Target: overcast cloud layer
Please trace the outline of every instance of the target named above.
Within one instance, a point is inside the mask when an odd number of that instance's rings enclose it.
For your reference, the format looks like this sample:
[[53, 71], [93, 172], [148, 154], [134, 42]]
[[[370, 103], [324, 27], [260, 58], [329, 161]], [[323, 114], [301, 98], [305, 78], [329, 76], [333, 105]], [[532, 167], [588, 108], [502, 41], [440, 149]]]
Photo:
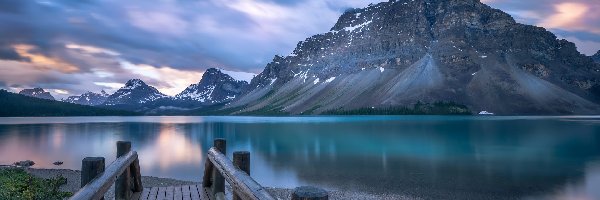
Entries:
[[[36, 87], [45, 88], [60, 98], [70, 95], [79, 94], [89, 90], [97, 92], [103, 89], [112, 92], [130, 78], [139, 78], [156, 87], [166, 94], [173, 95], [181, 91], [190, 84], [198, 82], [204, 70], [211, 67], [217, 67], [233, 71], [259, 73], [275, 54], [288, 55], [298, 42], [312, 35], [328, 31], [343, 11], [349, 8], [366, 6], [373, 1], [367, 0], [161, 0], [154, 1], [142, 0], [77, 0], [0, 0], [0, 73], [0, 87], [16, 91], [23, 88]], [[487, 4], [505, 11], [514, 16], [519, 22], [546, 27], [561, 37], [576, 43], [580, 51], [589, 55], [600, 49], [600, 11], [600, 6], [596, 0], [542, 0], [532, 1], [510, 0], [483, 0]]]

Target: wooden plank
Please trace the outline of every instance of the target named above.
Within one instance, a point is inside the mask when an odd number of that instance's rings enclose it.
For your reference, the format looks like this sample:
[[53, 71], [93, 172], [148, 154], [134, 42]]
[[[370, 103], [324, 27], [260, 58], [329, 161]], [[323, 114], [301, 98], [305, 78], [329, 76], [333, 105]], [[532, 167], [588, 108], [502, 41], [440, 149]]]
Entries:
[[208, 155], [209, 160], [214, 164], [214, 168], [218, 170], [232, 187], [234, 191], [236, 191], [242, 199], [259, 200], [274, 200], [275, 198], [270, 195], [264, 188], [247, 174], [243, 171], [234, 166], [232, 162], [215, 148], [214, 147], [209, 150]]
[[141, 194], [139, 199], [142, 200], [147, 200], [150, 192], [150, 188], [144, 188]]
[[159, 187], [158, 193], [157, 196], [157, 200], [162, 200], [166, 199], [166, 189], [168, 188], [164, 187]]
[[190, 188], [189, 185], [184, 185], [186, 186], [182, 186], [182, 196], [183, 198], [181, 199], [186, 200], [191, 200]]
[[151, 190], [149, 194], [148, 200], [156, 200], [157, 198], [157, 196], [159, 188], [158, 187], [155, 187], [151, 188]]
[[174, 188], [173, 186], [169, 186], [168, 188], [167, 186], [165, 193], [166, 193], [165, 195], [165, 199], [172, 200], [174, 199]]
[[196, 185], [191, 185], [190, 188], [191, 199], [194, 200], [200, 200], [199, 192]]
[[174, 198], [172, 199], [177, 200], [182, 200], [182, 187], [180, 186], [176, 187], [174, 187]]
[[102, 198], [107, 191], [108, 191], [115, 181], [118, 175], [122, 174], [129, 166], [134, 160], [138, 158], [137, 152], [131, 151], [126, 154], [118, 158], [106, 168], [106, 170], [82, 188], [69, 199], [74, 200], [81, 200], [98, 199]]

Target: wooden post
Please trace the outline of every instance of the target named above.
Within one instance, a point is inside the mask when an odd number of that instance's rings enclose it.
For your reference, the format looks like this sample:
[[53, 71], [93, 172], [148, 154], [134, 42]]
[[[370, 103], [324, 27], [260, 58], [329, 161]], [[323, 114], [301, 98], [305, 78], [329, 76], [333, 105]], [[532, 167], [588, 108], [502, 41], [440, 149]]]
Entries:
[[[115, 182], [115, 199], [118, 200], [127, 200], [131, 199], [132, 195], [131, 184], [131, 171], [127, 168], [122, 174], [118, 176], [117, 180]], [[131, 150], [131, 142], [127, 141], [118, 141], [117, 144], [117, 158], [130, 152]]]
[[[237, 151], [233, 153], [233, 165], [250, 175], [250, 153], [247, 151]], [[235, 193], [238, 191], [233, 191], [233, 200], [243, 200]]]
[[292, 200], [328, 200], [328, 192], [320, 188], [309, 186], [301, 186], [303, 187], [299, 187], [295, 188], [292, 194]]
[[83, 187], [88, 183], [98, 176], [100, 174], [104, 172], [105, 168], [105, 158], [103, 157], [87, 157], [82, 160], [81, 175], [81, 187]]
[[[216, 197], [218, 193], [225, 193], [225, 180], [218, 170], [213, 167], [212, 171], [213, 175], [212, 174], [213, 179], [212, 184], [213, 193], [212, 194]], [[214, 147], [219, 150], [222, 154], [226, 155], [226, 140], [222, 138], [219, 138], [214, 140]]]
[[133, 192], [142, 192], [143, 190], [142, 182], [141, 178], [141, 174], [139, 162], [139, 158], [138, 158], [130, 165], [130, 169], [133, 180]]

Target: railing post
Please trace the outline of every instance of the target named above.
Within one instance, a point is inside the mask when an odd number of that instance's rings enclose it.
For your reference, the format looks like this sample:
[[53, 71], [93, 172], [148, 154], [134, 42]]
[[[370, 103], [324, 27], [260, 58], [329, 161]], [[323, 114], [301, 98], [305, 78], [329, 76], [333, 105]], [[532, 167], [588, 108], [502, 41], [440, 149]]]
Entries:
[[[213, 185], [213, 193], [212, 191], [213, 196], [217, 197], [218, 194], [219, 196], [221, 192], [224, 197], [225, 191], [225, 180], [224, 178], [217, 169], [213, 167], [212, 172], [212, 177], [214, 178], [212, 183]], [[219, 138], [214, 140], [214, 147], [218, 150], [223, 154], [226, 155], [226, 140], [222, 138]]]
[[139, 162], [139, 158], [137, 159], [135, 159], [134, 162], [130, 165], [130, 169], [133, 180], [133, 192], [142, 192], [143, 190], [142, 182], [141, 178], [141, 174]]
[[[122, 174], [118, 176], [117, 180], [115, 182], [115, 199], [118, 200], [127, 200], [131, 199], [132, 195], [131, 184], [131, 176], [129, 166]], [[130, 152], [131, 150], [131, 142], [127, 141], [118, 141], [117, 144], [117, 158], [122, 156]]]
[[[233, 153], [233, 165], [250, 175], [250, 153], [247, 151], [237, 151]], [[235, 193], [238, 191], [233, 191], [233, 200], [243, 200]]]
[[103, 157], [87, 157], [82, 160], [81, 175], [81, 187], [83, 187], [95, 178], [100, 174], [104, 172], [105, 168], [105, 158]]
[[320, 188], [309, 186], [301, 186], [303, 187], [299, 187], [295, 188], [292, 194], [292, 200], [328, 200], [328, 192]]

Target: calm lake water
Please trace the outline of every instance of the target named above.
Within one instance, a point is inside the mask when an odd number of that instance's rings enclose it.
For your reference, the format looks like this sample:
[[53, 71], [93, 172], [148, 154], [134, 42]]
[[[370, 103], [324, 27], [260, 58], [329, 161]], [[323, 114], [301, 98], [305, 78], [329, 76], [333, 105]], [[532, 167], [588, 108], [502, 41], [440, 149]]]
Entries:
[[87, 156], [105, 156], [108, 163], [113, 161], [116, 153], [115, 142], [121, 140], [132, 141], [133, 149], [138, 151], [143, 175], [200, 181], [207, 152], [215, 138], [226, 138], [229, 158], [233, 151], [244, 150], [251, 151], [251, 175], [264, 186], [293, 188], [302, 185], [314, 185], [335, 190], [353, 190], [374, 193], [393, 193], [437, 199], [600, 199], [600, 117], [500, 117], [392, 116], [351, 117], [85, 117], [63, 118], [0, 118], [0, 164], [9, 164], [15, 161], [29, 159], [36, 161], [35, 167], [56, 168], [52, 163], [59, 160], [65, 162], [60, 168], [80, 169], [81, 159]]

